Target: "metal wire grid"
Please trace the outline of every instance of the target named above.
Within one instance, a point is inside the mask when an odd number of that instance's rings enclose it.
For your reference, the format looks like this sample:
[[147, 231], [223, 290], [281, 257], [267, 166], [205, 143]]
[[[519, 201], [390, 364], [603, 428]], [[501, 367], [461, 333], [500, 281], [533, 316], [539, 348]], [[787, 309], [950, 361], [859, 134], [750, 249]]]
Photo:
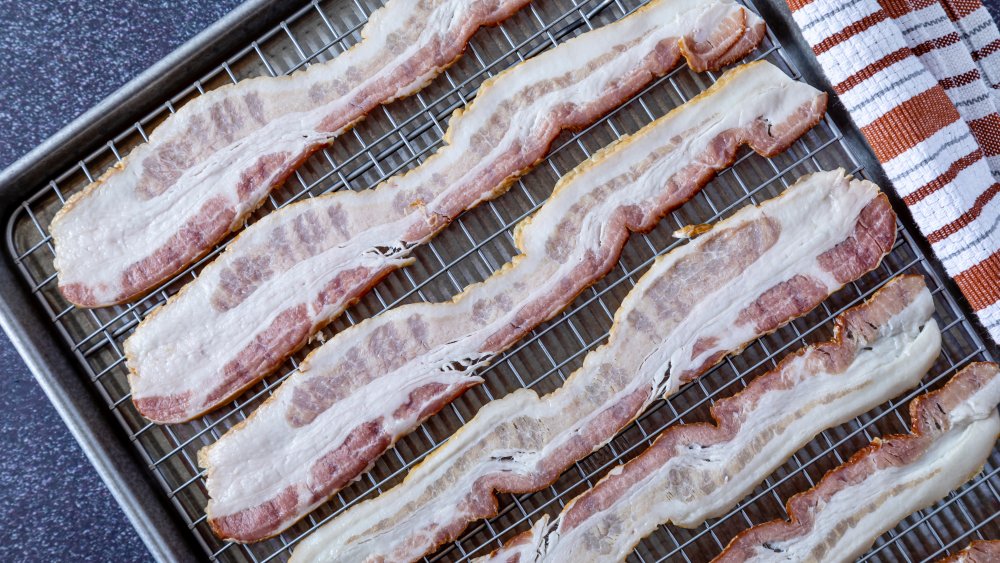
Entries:
[[[22, 204], [8, 226], [8, 249], [43, 307], [162, 488], [209, 557], [215, 560], [262, 561], [287, 558], [290, 547], [312, 529], [358, 502], [398, 483], [408, 470], [476, 412], [481, 405], [518, 387], [531, 387], [543, 394], [561, 385], [586, 353], [604, 340], [616, 307], [654, 257], [677, 245], [670, 232], [683, 225], [719, 220], [746, 204], [774, 196], [801, 174], [841, 165], [864, 177], [835, 124], [828, 118], [783, 155], [767, 160], [747, 151], [700, 194], [646, 235], [633, 235], [616, 270], [577, 299], [565, 313], [537, 329], [485, 371], [486, 383], [460, 398], [404, 440], [359, 481], [278, 538], [250, 546], [220, 542], [211, 533], [202, 514], [206, 498], [202, 476], [194, 461], [196, 452], [236, 424], [296, 368], [305, 351], [227, 408], [189, 424], [161, 427], [142, 420], [129, 401], [121, 343], [143, 316], [192, 278], [224, 245], [151, 295], [132, 305], [96, 310], [76, 310], [57, 294], [47, 225], [66, 197], [116, 162], [179, 105], [211, 88], [255, 74], [284, 74], [335, 56], [359, 40], [359, 31], [377, 2], [316, 0], [82, 162], [76, 163]], [[821, 433], [728, 514], [691, 531], [662, 525], [632, 556], [635, 561], [704, 560], [715, 555], [734, 534], [750, 525], [785, 515], [782, 500], [804, 489], [875, 436], [909, 428], [905, 405], [915, 395], [940, 384], [969, 361], [991, 358], [907, 231], [901, 227], [894, 250], [877, 271], [848, 286], [809, 315], [756, 342], [665, 402], [659, 402], [606, 447], [578, 463], [546, 490], [519, 496], [501, 495], [499, 516], [477, 524], [427, 561], [464, 560], [486, 553], [545, 513], [556, 514], [568, 500], [594, 484], [610, 467], [641, 452], [665, 426], [705, 419], [714, 399], [736, 392], [790, 351], [828, 335], [831, 319], [901, 272], [922, 273], [932, 288], [944, 337], [943, 354], [920, 388], [841, 427]], [[297, 199], [340, 189], [365, 189], [398, 172], [415, 166], [438, 147], [451, 111], [468, 103], [482, 80], [571, 36], [622, 17], [645, 2], [634, 0], [539, 0], [499, 27], [479, 32], [458, 64], [417, 95], [375, 111], [364, 123], [307, 162], [285, 186], [270, 195], [267, 212]], [[683, 67], [662, 78], [594, 126], [559, 138], [547, 160], [517, 183], [508, 194], [462, 216], [447, 231], [415, 253], [417, 264], [388, 278], [324, 332], [325, 338], [360, 320], [401, 303], [446, 299], [469, 283], [482, 280], [515, 254], [511, 228], [543, 203], [556, 179], [609, 141], [633, 131], [703, 90], [717, 75], [696, 75]], [[995, 508], [1000, 504], [1000, 453], [994, 451], [984, 473], [940, 503], [905, 520], [877, 543], [869, 559], [911, 561], [937, 557], [976, 538], [1000, 537]], [[799, 77], [771, 34], [754, 57], [767, 59]]]

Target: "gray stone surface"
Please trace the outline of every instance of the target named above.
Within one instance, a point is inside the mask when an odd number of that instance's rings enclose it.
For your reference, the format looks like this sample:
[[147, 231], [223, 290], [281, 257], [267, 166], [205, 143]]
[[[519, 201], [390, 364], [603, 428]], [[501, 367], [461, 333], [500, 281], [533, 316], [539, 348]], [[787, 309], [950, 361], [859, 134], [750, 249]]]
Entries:
[[[0, 135], [0, 168], [5, 167], [154, 62], [234, 7], [239, 0], [134, 1], [130, 0], [0, 0]], [[141, 561], [149, 558], [148, 553], [4, 335], [0, 334], [0, 549], [0, 561]], [[1000, 0], [986, 0], [995, 15], [1000, 9]]]

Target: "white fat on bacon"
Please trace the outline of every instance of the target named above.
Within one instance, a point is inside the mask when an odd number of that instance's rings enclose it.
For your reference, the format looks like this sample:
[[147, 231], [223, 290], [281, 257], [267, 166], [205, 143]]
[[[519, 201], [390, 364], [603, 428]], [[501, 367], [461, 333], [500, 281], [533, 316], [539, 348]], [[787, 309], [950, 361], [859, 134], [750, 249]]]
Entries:
[[[787, 146], [819, 120], [825, 106], [825, 96], [808, 85], [794, 81], [768, 62], [757, 62], [729, 71], [704, 93], [597, 155], [561, 179], [547, 203], [515, 232], [521, 254], [484, 282], [471, 286], [450, 302], [413, 304], [397, 308], [345, 330], [313, 352], [251, 417], [198, 455], [207, 471], [209, 523], [223, 536], [247, 540], [285, 528], [355, 478], [397, 440], [466, 389], [482, 381], [476, 370], [571, 302], [582, 291], [614, 267], [630, 230], [649, 230], [666, 213], [693, 196], [712, 175], [732, 161], [741, 142], [764, 154], [774, 154]], [[761, 219], [768, 224], [747, 227], [748, 245], [757, 229], [769, 244], [781, 239], [768, 255], [770, 263], [783, 262], [782, 255], [799, 252], [800, 262], [789, 261], [787, 272], [817, 277], [810, 289], [823, 295], [844, 283], [817, 263], [804, 271], [801, 266], [852, 234], [858, 214], [879, 194], [874, 185], [853, 182], [836, 172], [818, 176], [784, 196], [790, 203], [773, 206], [780, 217]], [[724, 329], [713, 324], [712, 343], [692, 341], [660, 349], [643, 376], [658, 380], [655, 370], [671, 362], [678, 367], [671, 380], [661, 382], [664, 390], [678, 384], [683, 372], [700, 369], [761, 332], [755, 321]], [[814, 226], [782, 219], [794, 204], [806, 209], [827, 209], [829, 213]], [[764, 289], [782, 281], [785, 274], [772, 275], [766, 260], [755, 265], [766, 270], [746, 283]], [[705, 302], [689, 320], [688, 334], [714, 314], [713, 306]], [[707, 243], [697, 242], [680, 254], [689, 256]], [[740, 216], [761, 217], [762, 210], [750, 210]], [[745, 298], [728, 311], [737, 315]]]
[[756, 526], [737, 535], [715, 562], [752, 561], [814, 561], [853, 562], [868, 550], [878, 537], [909, 515], [933, 504], [976, 475], [982, 468], [993, 450], [1000, 431], [1000, 417], [996, 411], [1000, 399], [1000, 369], [993, 363], [976, 363], [964, 368], [942, 389], [916, 399], [910, 406], [913, 429], [911, 434], [877, 439], [842, 465], [831, 471], [812, 489], [792, 497], [787, 506], [790, 522], [780, 520]]
[[[587, 355], [582, 366], [559, 389], [543, 397], [525, 388], [484, 406], [475, 417], [409, 474], [401, 485], [353, 507], [306, 538], [292, 555], [295, 561], [410, 561], [455, 537], [469, 522], [496, 514], [495, 490], [517, 493], [539, 490], [556, 479], [565, 468], [601, 447], [659, 396], [668, 396], [729, 353], [740, 350], [747, 342], [805, 313], [846, 282], [875, 267], [892, 243], [895, 232], [894, 217], [886, 200], [873, 183], [849, 179], [842, 170], [812, 174], [761, 206], [747, 206], [693, 241], [657, 259], [631, 291], [616, 314], [608, 343]], [[381, 379], [356, 405], [365, 405], [366, 415], [418, 374], [411, 372], [406, 377]], [[831, 273], [829, 256], [846, 251], [866, 258], [847, 275]], [[741, 94], [711, 107], [748, 109], [756, 89], [739, 90]], [[341, 426], [331, 418], [324, 428]], [[343, 416], [349, 409], [345, 407], [333, 416]], [[859, 241], [866, 249], [855, 253]]]
[[772, 371], [755, 379], [741, 392], [712, 406], [716, 425], [699, 424], [675, 425], [664, 432], [649, 449], [624, 465], [613, 468], [595, 487], [570, 502], [550, 525], [544, 516], [528, 533], [517, 536], [484, 560], [510, 563], [623, 561], [638, 541], [665, 523], [691, 528], [702, 524], [705, 520], [725, 514], [796, 451], [823, 430], [841, 424], [915, 386], [937, 358], [940, 348], [940, 330], [932, 318], [934, 302], [921, 277], [907, 275], [889, 283], [866, 303], [841, 314], [833, 340], [807, 348], [787, 358]]
[[[340, 192], [297, 203], [267, 216], [238, 237], [227, 250], [177, 296], [143, 322], [125, 344], [135, 405], [146, 418], [165, 423], [185, 421], [223, 404], [265, 376], [389, 272], [409, 264], [411, 248], [430, 239], [460, 213], [504, 191], [511, 181], [541, 158], [562, 129], [587, 125], [672, 67], [685, 55], [693, 66], [717, 66], [750, 52], [764, 34], [761, 19], [731, 1], [660, 0], [617, 22], [585, 34], [508, 70], [483, 85], [474, 103], [454, 117], [446, 136], [448, 144], [417, 168], [364, 192]], [[780, 86], [789, 92], [774, 94], [774, 87], [761, 81], [764, 89], [750, 118], [766, 112], [778, 119], [810, 90]], [[712, 134], [737, 117], [733, 114], [705, 133]], [[713, 43], [715, 52], [689, 52], [704, 46], [698, 42]], [[761, 99], [779, 105], [775, 112], [759, 105]], [[693, 135], [684, 143], [698, 146], [699, 139]], [[566, 209], [549, 209], [548, 213], [559, 217]], [[671, 173], [668, 165], [650, 171]], [[574, 204], [579, 196], [563, 198]]]
[[456, 59], [479, 26], [496, 24], [526, 4], [527, 0], [393, 0], [372, 14], [362, 31], [363, 40], [332, 60], [286, 77], [259, 77], [214, 90], [188, 103], [153, 131], [148, 142], [135, 148], [125, 160], [69, 200], [51, 224], [60, 289], [69, 301], [89, 308], [123, 302], [148, 292], [208, 251], [229, 232], [241, 229], [244, 220], [306, 157], [344, 132], [378, 105], [414, 93]]

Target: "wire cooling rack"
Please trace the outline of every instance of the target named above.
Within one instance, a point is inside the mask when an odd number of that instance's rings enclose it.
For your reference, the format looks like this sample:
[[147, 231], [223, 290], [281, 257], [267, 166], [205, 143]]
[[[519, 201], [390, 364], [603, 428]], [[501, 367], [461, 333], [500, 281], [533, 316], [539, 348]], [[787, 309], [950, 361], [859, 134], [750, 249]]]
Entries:
[[[195, 454], [251, 412], [294, 369], [313, 344], [228, 407], [189, 424], [159, 426], [148, 423], [132, 408], [121, 345], [143, 316], [174, 293], [225, 245], [149, 296], [131, 305], [92, 310], [73, 308], [58, 295], [48, 224], [64, 200], [122, 158], [170, 113], [202, 92], [251, 76], [284, 74], [332, 58], [359, 40], [361, 27], [380, 2], [331, 0], [310, 3], [195, 84], [166, 101], [158, 110], [107, 142], [105, 147], [61, 173], [22, 204], [8, 224], [8, 251], [82, 369], [127, 434], [155, 480], [210, 559], [222, 561], [285, 561], [298, 540], [348, 507], [399, 483], [408, 470], [487, 402], [522, 386], [544, 393], [555, 389], [605, 337], [617, 306], [654, 257], [679, 244], [670, 234], [683, 225], [715, 221], [748, 204], [775, 196], [802, 174], [842, 166], [862, 177], [866, 176], [835, 123], [828, 117], [784, 154], [768, 160], [744, 150], [735, 164], [649, 234], [632, 236], [615, 271], [578, 298], [563, 314], [538, 328], [484, 371], [485, 384], [470, 391], [403, 440], [358, 481], [280, 537], [249, 546], [222, 542], [213, 536], [204, 518], [206, 492]], [[616, 464], [641, 452], [667, 425], [707, 420], [711, 402], [738, 391], [790, 351], [829, 336], [832, 318], [900, 273], [923, 273], [933, 292], [943, 339], [942, 354], [919, 389], [816, 437], [728, 514], [689, 531], [665, 525], [639, 545], [631, 561], [704, 561], [715, 555], [740, 529], [784, 515], [783, 501], [804, 489], [874, 437], [908, 429], [907, 402], [916, 395], [938, 386], [970, 361], [991, 359], [961, 309], [902, 225], [896, 245], [879, 268], [831, 297], [817, 310], [749, 346], [665, 402], [660, 401], [608, 445], [572, 467], [552, 486], [530, 495], [501, 495], [499, 516], [471, 526], [459, 540], [427, 558], [431, 561], [458, 561], [485, 554], [544, 514], [554, 514]], [[568, 38], [625, 16], [644, 2], [633, 0], [538, 0], [501, 26], [480, 31], [456, 65], [414, 96], [374, 111], [363, 123], [308, 161], [249, 222], [294, 200], [338, 190], [362, 190], [418, 164], [438, 147], [452, 111], [468, 103], [483, 80]], [[560, 137], [548, 158], [501, 197], [465, 214], [433, 241], [415, 252], [416, 264], [390, 276], [323, 333], [326, 338], [352, 324], [401, 303], [446, 300], [468, 284], [483, 280], [515, 254], [512, 227], [543, 203], [558, 178], [611, 140], [632, 132], [708, 87], [718, 74], [695, 74], [684, 66], [650, 86], [593, 127]], [[908, 518], [880, 539], [866, 558], [888, 561], [933, 560], [978, 538], [999, 538], [1000, 454], [995, 449], [983, 473], [939, 503]], [[771, 33], [752, 58], [768, 59], [796, 78], [800, 77]]]

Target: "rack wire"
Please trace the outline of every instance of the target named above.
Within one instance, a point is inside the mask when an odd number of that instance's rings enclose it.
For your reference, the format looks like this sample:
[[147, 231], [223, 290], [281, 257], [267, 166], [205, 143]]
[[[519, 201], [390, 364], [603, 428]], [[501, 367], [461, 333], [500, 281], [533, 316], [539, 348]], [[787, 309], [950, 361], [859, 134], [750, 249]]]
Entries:
[[[862, 177], [867, 175], [829, 116], [782, 155], [768, 160], [746, 150], [693, 200], [663, 220], [651, 233], [633, 235], [613, 273], [579, 297], [567, 310], [501, 356], [483, 373], [486, 383], [468, 392], [401, 441], [358, 481], [279, 537], [249, 546], [216, 539], [205, 520], [206, 491], [195, 453], [243, 419], [293, 371], [312, 345], [228, 407], [187, 424], [160, 427], [143, 420], [130, 401], [121, 344], [138, 322], [199, 272], [226, 244], [136, 304], [94, 310], [76, 309], [57, 292], [48, 224], [65, 199], [117, 162], [175, 109], [206, 91], [251, 76], [285, 74], [334, 57], [360, 40], [360, 29], [380, 1], [315, 0], [82, 161], [71, 165], [21, 204], [8, 225], [8, 250], [66, 345], [129, 438], [155, 479], [210, 560], [256, 562], [286, 560], [297, 540], [352, 505], [397, 484], [408, 471], [487, 402], [524, 386], [545, 393], [561, 385], [589, 350], [603, 342], [620, 301], [655, 257], [680, 244], [670, 234], [683, 225], [717, 221], [743, 206], [774, 196], [804, 173], [841, 166]], [[668, 400], [658, 402], [605, 447], [573, 466], [554, 485], [530, 495], [501, 495], [499, 516], [473, 525], [457, 540], [424, 560], [463, 561], [489, 552], [545, 514], [553, 515], [615, 465], [640, 453], [667, 425], [707, 420], [712, 401], [735, 393], [797, 347], [829, 336], [832, 317], [868, 296], [898, 273], [922, 273], [932, 290], [943, 337], [942, 354], [919, 388], [841, 426], [822, 433], [724, 516], [691, 530], [665, 526], [639, 544], [630, 561], [704, 561], [718, 553], [735, 534], [750, 525], [785, 516], [783, 503], [876, 436], [908, 430], [907, 404], [912, 397], [937, 387], [970, 361], [993, 359], [905, 226], [900, 225], [897, 243], [879, 268], [834, 295], [815, 311], [747, 347]], [[368, 189], [389, 176], [416, 166], [439, 146], [450, 113], [468, 103], [483, 80], [568, 38], [627, 15], [645, 2], [638, 0], [538, 0], [505, 23], [477, 33], [463, 58], [420, 93], [376, 110], [363, 123], [309, 160], [248, 222], [298, 199], [344, 189]], [[513, 226], [542, 205], [557, 179], [600, 147], [635, 130], [700, 92], [717, 78], [716, 73], [696, 74], [683, 66], [657, 81], [590, 128], [560, 136], [548, 158], [503, 196], [461, 216], [435, 240], [415, 251], [416, 264], [393, 274], [322, 333], [326, 338], [365, 318], [406, 302], [446, 300], [469, 283], [481, 281], [514, 255]], [[922, 562], [962, 548], [972, 539], [1000, 538], [1000, 451], [995, 449], [982, 473], [934, 506], [909, 517], [880, 539], [865, 559]], [[770, 60], [795, 78], [800, 76], [772, 33], [751, 58]]]

